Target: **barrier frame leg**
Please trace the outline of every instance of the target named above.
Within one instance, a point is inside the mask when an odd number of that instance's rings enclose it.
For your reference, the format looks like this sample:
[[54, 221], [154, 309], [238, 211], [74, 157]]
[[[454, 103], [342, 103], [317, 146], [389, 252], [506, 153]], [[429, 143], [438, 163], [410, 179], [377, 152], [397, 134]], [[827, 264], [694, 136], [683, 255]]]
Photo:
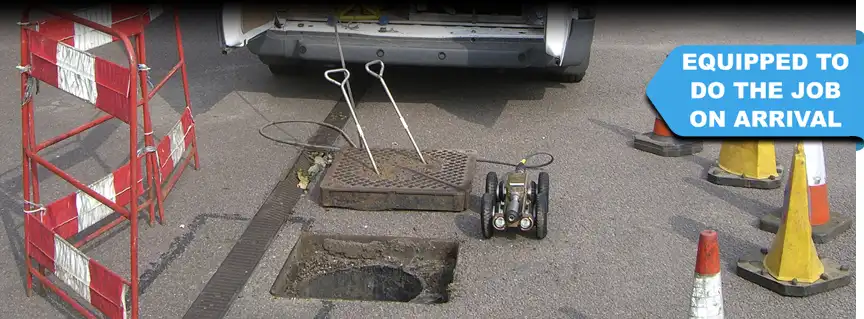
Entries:
[[[165, 223], [164, 208], [165, 200], [189, 164], [193, 162], [195, 171], [200, 168], [197, 138], [195, 131], [194, 118], [191, 117], [191, 101], [185, 55], [180, 27], [179, 13], [176, 7], [173, 11], [173, 20], [177, 49], [178, 61], [158, 83], [149, 92], [146, 84], [142, 82], [142, 95], [146, 96], [144, 103], [148, 103], [155, 95], [178, 71], [180, 72], [185, 104], [181, 118], [178, 124], [182, 124], [187, 111], [189, 113], [188, 117], [191, 127], [187, 134], [191, 134], [189, 145], [181, 156], [179, 165], [169, 172], [163, 171], [163, 166], [167, 165], [168, 158], [160, 158], [158, 151], [154, 153], [153, 165], [147, 167], [152, 167], [153, 171], [152, 176], [156, 179], [154, 183], [160, 224]], [[142, 78], [146, 80], [146, 72], [150, 71], [146, 66], [146, 50], [145, 31], [141, 31], [137, 36], [141, 39], [136, 54], [140, 64], [145, 67], [141, 70]], [[158, 149], [164, 143], [164, 139], [156, 143]]]
[[[150, 183], [148, 194], [156, 200], [156, 204], [149, 207], [149, 225], [152, 227], [156, 218], [155, 209], [158, 205], [159, 211], [159, 221], [160, 225], [164, 224], [164, 211], [162, 199], [158, 194], [161, 193], [161, 184], [157, 176], [156, 178], [158, 161], [156, 153], [156, 144], [153, 135], [152, 121], [149, 116], [145, 116], [143, 120], [145, 128], [144, 138], [145, 144], [149, 146], [146, 150], [146, 168]], [[145, 32], [143, 30], [135, 36], [135, 42], [137, 49], [135, 53], [139, 64], [134, 66], [139, 78], [139, 85], [142, 98], [141, 104], [143, 114], [151, 114], [150, 105], [150, 100], [148, 74], [149, 69], [146, 65], [146, 43]], [[140, 15], [137, 19], [143, 19]]]

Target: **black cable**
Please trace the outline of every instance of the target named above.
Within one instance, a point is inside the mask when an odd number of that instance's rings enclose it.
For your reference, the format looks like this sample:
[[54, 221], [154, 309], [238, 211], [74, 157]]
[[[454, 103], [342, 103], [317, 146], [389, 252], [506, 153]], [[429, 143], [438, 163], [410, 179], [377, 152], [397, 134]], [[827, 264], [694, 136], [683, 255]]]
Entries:
[[314, 149], [333, 151], [337, 151], [341, 148], [327, 145], [320, 145], [304, 143], [297, 141], [287, 141], [272, 137], [264, 133], [264, 129], [276, 125], [290, 123], [303, 123], [320, 125], [334, 130], [340, 133], [340, 134], [351, 146], [357, 148], [356, 144], [352, 141], [350, 139], [344, 131], [340, 128], [330, 124], [316, 121], [288, 120], [286, 121], [282, 121], [272, 122], [259, 128], [259, 134], [263, 137], [278, 143]]
[[[475, 161], [479, 162], [488, 163], [501, 165], [515, 167], [519, 165], [520, 163], [525, 165], [523, 167], [527, 169], [536, 169], [548, 166], [554, 162], [554, 157], [552, 154], [545, 152], [535, 152], [537, 153], [530, 154], [526, 156], [518, 163], [510, 163], [499, 161], [480, 158]], [[541, 164], [531, 165], [526, 164], [528, 160], [539, 155], [545, 155], [549, 157], [548, 161]]]
[[[346, 132], [340, 128], [330, 124], [316, 121], [291, 120], [272, 122], [259, 128], [259, 134], [263, 137], [278, 143], [313, 149], [332, 151], [339, 151], [341, 148], [333, 146], [310, 144], [297, 141], [288, 141], [272, 137], [264, 133], [265, 128], [272, 126], [289, 123], [299, 123], [314, 124], [326, 127], [336, 131], [353, 147], [357, 147], [355, 143], [351, 141]], [[548, 166], [554, 162], [554, 156], [546, 152], [536, 152], [526, 156], [518, 163], [511, 163], [487, 159], [479, 158], [475, 161], [480, 162], [515, 167], [521, 163], [525, 169], [537, 169]], [[545, 155], [549, 157], [548, 161], [540, 164], [532, 165], [527, 165], [527, 160], [540, 155]]]

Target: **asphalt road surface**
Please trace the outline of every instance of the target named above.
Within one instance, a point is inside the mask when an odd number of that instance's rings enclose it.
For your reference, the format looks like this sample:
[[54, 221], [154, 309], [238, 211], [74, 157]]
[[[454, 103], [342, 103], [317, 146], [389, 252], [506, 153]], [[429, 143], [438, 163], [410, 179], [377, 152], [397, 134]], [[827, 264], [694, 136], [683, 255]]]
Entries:
[[[757, 218], [782, 203], [782, 190], [751, 190], [715, 186], [704, 180], [704, 171], [717, 157], [720, 143], [707, 143], [702, 154], [680, 158], [661, 158], [629, 147], [632, 135], [650, 130], [654, 117], [644, 98], [644, 87], [669, 51], [677, 45], [700, 43], [808, 43], [845, 44], [853, 42], [853, 10], [782, 12], [766, 10], [723, 10], [702, 8], [688, 12], [609, 9], [599, 15], [588, 76], [579, 84], [553, 84], [519, 72], [479, 72], [460, 70], [388, 69], [389, 85], [422, 148], [475, 149], [485, 158], [514, 161], [533, 151], [550, 151], [557, 159], [550, 168], [552, 190], [549, 235], [542, 241], [516, 236], [501, 236], [481, 241], [476, 208], [462, 213], [361, 212], [321, 208], [304, 196], [227, 314], [231, 318], [440, 318], [487, 317], [517, 318], [669, 318], [685, 316], [689, 305], [698, 233], [707, 228], [719, 231], [726, 315], [731, 318], [852, 318], [855, 283], [839, 290], [803, 299], [781, 297], [734, 275], [734, 263], [743, 253], [770, 245], [773, 235], [754, 228]], [[181, 14], [202, 169], [186, 172], [166, 202], [166, 225], [140, 229], [141, 315], [146, 318], [178, 318], [183, 316], [299, 151], [259, 137], [257, 128], [275, 120], [322, 120], [341, 96], [339, 90], [320, 76], [276, 78], [255, 57], [243, 50], [222, 56], [216, 42], [215, 11], [202, 9]], [[316, 232], [458, 239], [460, 246], [452, 301], [439, 305], [274, 298], [268, 291], [304, 226]], [[52, 295], [25, 297], [22, 242], [20, 124], [17, 72], [3, 72], [0, 96], [8, 106], [0, 117], [0, 279], [2, 318], [53, 318], [70, 315], [69, 307]], [[128, 132], [123, 123], [112, 121], [41, 153], [49, 160], [84, 182], [93, 182], [125, 162]], [[36, 99], [38, 135], [41, 140], [56, 135], [100, 114], [92, 107], [45, 85]], [[381, 87], [373, 83], [359, 102], [359, 114], [372, 147], [411, 147]], [[825, 143], [831, 203], [834, 214], [854, 215], [854, 145], [850, 142]], [[155, 79], [162, 76], [176, 60], [170, 19], [161, 18], [148, 27], [148, 52]], [[83, 250], [121, 274], [129, 275], [128, 228], [124, 226]], [[183, 101], [179, 81], [171, 81], [153, 102], [153, 119], [157, 136], [163, 136], [178, 117]], [[855, 227], [832, 242], [817, 246], [820, 254], [855, 268]], [[18, 59], [18, 34], [13, 23], [2, 26], [0, 55], [10, 71]], [[72, 187], [44, 171], [40, 173], [42, 195], [46, 203], [72, 191]], [[295, 124], [275, 130], [281, 137], [306, 140], [317, 128]], [[473, 194], [480, 194], [486, 171], [506, 172], [507, 167], [478, 163]], [[791, 143], [777, 143], [778, 163], [788, 166], [791, 156]], [[16, 21], [15, 13], [6, 11], [7, 21]], [[514, 304], [504, 305], [505, 298], [519, 298]]]

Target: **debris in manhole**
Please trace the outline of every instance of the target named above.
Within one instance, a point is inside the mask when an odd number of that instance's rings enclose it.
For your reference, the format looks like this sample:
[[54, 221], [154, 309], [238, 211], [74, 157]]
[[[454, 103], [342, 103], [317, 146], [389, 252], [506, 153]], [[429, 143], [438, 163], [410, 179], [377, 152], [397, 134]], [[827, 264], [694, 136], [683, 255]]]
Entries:
[[298, 169], [297, 172], [298, 184], [298, 188], [305, 190], [307, 189], [309, 183], [309, 179], [310, 179], [307, 172], [301, 169]]
[[308, 170], [298, 169], [297, 174], [298, 182], [297, 187], [305, 191], [308, 190], [309, 184], [332, 162], [333, 158], [332, 154], [323, 152], [312, 151], [305, 154], [312, 164]]
[[378, 301], [408, 302], [419, 296], [423, 290], [423, 284], [417, 277], [399, 268], [385, 265], [370, 265], [372, 266], [354, 267], [325, 273], [299, 284], [297, 288], [298, 294], [310, 298], [317, 298]]
[[303, 233], [286, 261], [285, 265], [272, 286], [271, 293], [280, 297], [405, 302], [428, 304], [449, 302], [449, 286], [453, 280], [458, 252], [458, 243], [450, 241], [417, 238], [333, 235], [320, 235]]

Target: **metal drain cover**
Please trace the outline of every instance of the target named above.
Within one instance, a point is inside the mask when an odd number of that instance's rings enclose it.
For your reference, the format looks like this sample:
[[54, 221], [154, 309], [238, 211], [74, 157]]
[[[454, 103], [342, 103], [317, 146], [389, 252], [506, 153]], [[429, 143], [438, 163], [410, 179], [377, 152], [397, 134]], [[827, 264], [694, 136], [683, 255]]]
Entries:
[[372, 167], [365, 150], [348, 147], [337, 152], [331, 165], [320, 184], [322, 206], [345, 208], [360, 210], [412, 210], [461, 212], [467, 209], [476, 161], [476, 152], [460, 150], [433, 150], [423, 151], [427, 164], [423, 164], [413, 149], [371, 149], [381, 175], [376, 174]]

